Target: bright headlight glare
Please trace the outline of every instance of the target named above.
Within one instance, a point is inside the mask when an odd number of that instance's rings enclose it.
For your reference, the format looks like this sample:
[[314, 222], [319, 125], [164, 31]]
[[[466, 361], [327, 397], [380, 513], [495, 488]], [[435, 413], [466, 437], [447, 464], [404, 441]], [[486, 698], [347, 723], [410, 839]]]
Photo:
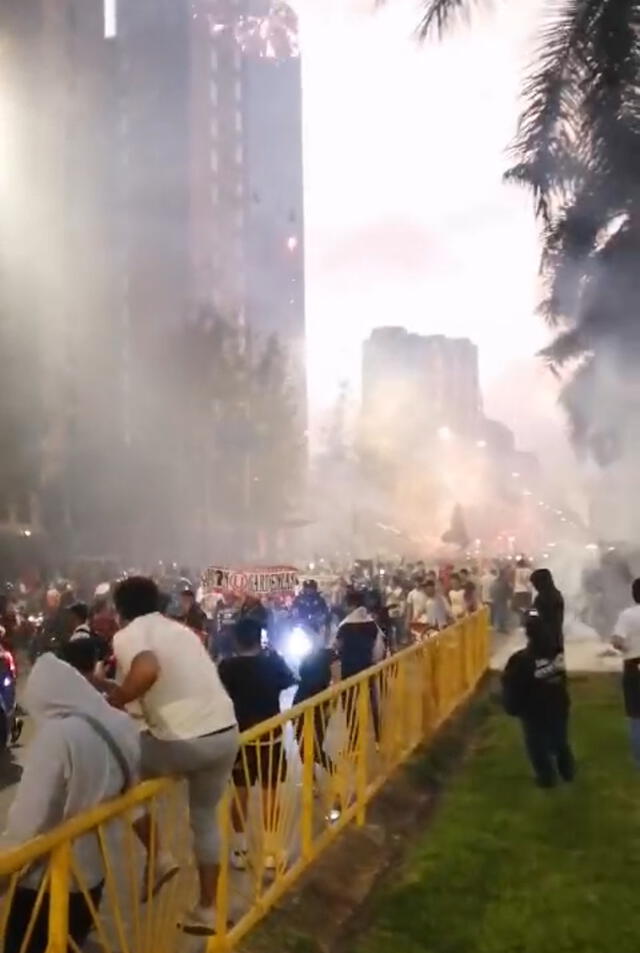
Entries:
[[308, 634], [300, 627], [296, 627], [291, 630], [287, 643], [288, 654], [297, 661], [301, 660], [312, 650], [312, 641]]

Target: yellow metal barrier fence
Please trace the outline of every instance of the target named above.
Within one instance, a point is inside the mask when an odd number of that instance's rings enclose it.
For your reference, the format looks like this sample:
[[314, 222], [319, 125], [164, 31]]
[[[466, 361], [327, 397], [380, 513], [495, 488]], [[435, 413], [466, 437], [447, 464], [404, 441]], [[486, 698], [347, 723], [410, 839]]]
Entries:
[[[419, 744], [432, 738], [438, 727], [472, 691], [488, 666], [489, 632], [487, 613], [483, 610], [444, 631], [393, 656], [356, 677], [338, 683], [312, 699], [244, 733], [235, 775], [219, 808], [221, 863], [217, 894], [217, 934], [207, 941], [207, 953], [231, 949], [268, 911], [349, 822], [364, 823], [367, 804], [396, 768]], [[181, 933], [176, 923], [195, 897], [196, 887], [184, 786], [178, 779], [145, 782], [120, 798], [101, 805], [30, 842], [0, 854], [0, 878], [5, 890], [0, 907], [0, 932], [6, 953], [80, 953], [78, 944], [70, 932], [70, 920], [86, 919], [80, 935], [90, 934], [83, 949], [110, 953], [170, 953], [193, 948], [193, 939]], [[153, 869], [145, 871], [144, 855], [132, 826], [143, 810], [156, 820], [163, 852], [171, 852], [180, 865], [180, 873], [152, 898]], [[100, 884], [88, 882], [81, 862], [88, 849], [99, 850], [104, 876]]]

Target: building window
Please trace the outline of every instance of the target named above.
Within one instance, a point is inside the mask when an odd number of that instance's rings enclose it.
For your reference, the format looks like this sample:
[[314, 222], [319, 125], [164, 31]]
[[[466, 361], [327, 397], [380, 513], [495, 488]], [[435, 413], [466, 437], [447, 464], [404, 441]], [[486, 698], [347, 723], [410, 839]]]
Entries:
[[235, 114], [235, 129], [238, 134], [242, 133], [243, 124], [241, 111], [238, 109], [236, 109]]
[[236, 102], [240, 103], [242, 100], [242, 84], [240, 79], [236, 79], [234, 86]]
[[214, 73], [218, 68], [218, 54], [216, 49], [212, 48], [210, 56], [211, 69]]
[[210, 80], [210, 100], [213, 105], [217, 105], [218, 101], [218, 85], [214, 80]]
[[212, 117], [210, 123], [210, 133], [212, 139], [217, 140], [219, 131], [218, 121], [216, 117]]
[[216, 149], [210, 149], [210, 167], [212, 172], [217, 173], [219, 168], [218, 159], [218, 153]]
[[237, 143], [235, 149], [235, 158], [237, 165], [241, 165], [243, 161], [243, 152], [242, 143]]

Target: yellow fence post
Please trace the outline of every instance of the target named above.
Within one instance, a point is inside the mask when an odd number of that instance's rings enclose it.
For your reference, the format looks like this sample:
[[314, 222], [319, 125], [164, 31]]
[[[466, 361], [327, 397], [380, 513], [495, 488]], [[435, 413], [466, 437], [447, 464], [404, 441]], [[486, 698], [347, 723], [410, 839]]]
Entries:
[[433, 669], [433, 661], [432, 657], [435, 643], [431, 640], [427, 640], [421, 647], [421, 668], [423, 684], [422, 685], [422, 699], [423, 703], [422, 712], [422, 739], [425, 740], [431, 736], [436, 719], [435, 702], [433, 687], [434, 676]]
[[229, 902], [230, 860], [233, 793], [231, 784], [228, 784], [224, 795], [219, 805], [217, 815], [220, 840], [220, 864], [216, 895], [216, 935], [210, 938], [206, 947], [207, 953], [212, 953], [227, 949], [227, 926], [229, 919]]
[[311, 859], [313, 852], [313, 824], [314, 802], [314, 758], [316, 741], [314, 720], [315, 708], [310, 706], [304, 712], [302, 738], [303, 742], [302, 749], [303, 754], [302, 771], [302, 852], [305, 859]]
[[490, 663], [491, 649], [491, 629], [490, 624], [489, 609], [485, 608], [483, 613], [481, 634], [482, 632], [481, 647], [481, 675], [488, 669]]
[[474, 621], [471, 617], [465, 617], [462, 624], [462, 642], [461, 647], [463, 680], [462, 693], [467, 694], [471, 689], [473, 682], [471, 659], [470, 657], [473, 647], [473, 640], [472, 636]]
[[50, 861], [50, 882], [49, 887], [50, 897], [47, 953], [67, 953], [68, 945], [68, 929], [69, 907], [70, 879], [71, 841], [67, 840], [52, 850]]
[[406, 730], [407, 724], [406, 695], [408, 656], [399, 656], [397, 678], [394, 687], [394, 713], [396, 721], [395, 730], [394, 762], [399, 763], [410, 748]]
[[370, 695], [373, 685], [371, 677], [360, 682], [358, 686], [358, 694], [356, 714], [357, 721], [356, 732], [356, 749], [357, 753], [356, 776], [356, 802], [357, 806], [356, 819], [358, 826], [363, 826], [366, 818], [367, 781], [368, 769], [368, 747], [369, 739], [368, 734], [370, 703]]

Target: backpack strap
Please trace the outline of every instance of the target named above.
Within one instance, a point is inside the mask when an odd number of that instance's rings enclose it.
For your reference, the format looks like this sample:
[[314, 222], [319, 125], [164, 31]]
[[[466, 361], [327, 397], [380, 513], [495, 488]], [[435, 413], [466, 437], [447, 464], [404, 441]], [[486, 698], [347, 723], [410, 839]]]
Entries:
[[126, 793], [132, 786], [132, 776], [130, 767], [126, 757], [112, 735], [104, 725], [97, 719], [87, 713], [79, 712], [74, 712], [73, 716], [82, 720], [90, 726], [99, 737], [103, 740], [119, 767], [123, 777], [122, 794]]

